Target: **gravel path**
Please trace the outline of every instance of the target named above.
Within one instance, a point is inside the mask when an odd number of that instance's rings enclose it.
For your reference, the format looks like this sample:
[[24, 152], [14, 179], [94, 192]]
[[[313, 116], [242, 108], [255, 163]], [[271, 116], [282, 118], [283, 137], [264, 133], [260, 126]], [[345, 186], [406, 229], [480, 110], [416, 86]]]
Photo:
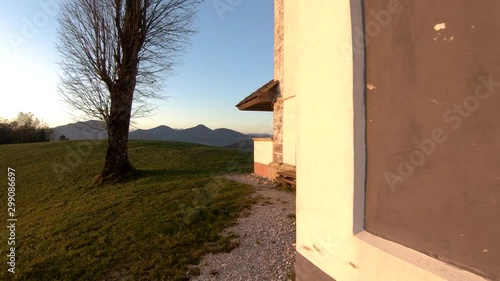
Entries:
[[259, 198], [258, 202], [238, 220], [238, 224], [225, 230], [226, 234], [234, 233], [238, 235], [239, 247], [228, 253], [209, 254], [204, 257], [199, 265], [200, 275], [192, 277], [191, 280], [228, 280], [233, 281], [242, 280], [246, 281], [255, 280], [261, 281], [268, 280], [294, 280], [295, 246], [295, 194], [274, 188], [271, 182], [253, 175], [229, 175], [227, 178], [233, 180], [257, 186], [257, 191], [254, 196]]

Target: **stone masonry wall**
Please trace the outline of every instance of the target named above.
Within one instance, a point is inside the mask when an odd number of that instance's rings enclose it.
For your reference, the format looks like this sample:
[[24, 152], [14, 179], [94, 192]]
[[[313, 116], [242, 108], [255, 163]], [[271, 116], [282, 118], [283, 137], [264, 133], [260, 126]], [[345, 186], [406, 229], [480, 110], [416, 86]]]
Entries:
[[278, 163], [283, 163], [283, 99], [280, 95], [275, 101], [273, 107], [274, 112], [273, 115], [273, 162]]
[[274, 80], [279, 81], [279, 89], [273, 105], [273, 109], [274, 113], [273, 118], [273, 162], [278, 163], [283, 163], [283, 91], [284, 57], [284, 50], [283, 46], [284, 40], [284, 0], [275, 0], [274, 3], [274, 73]]

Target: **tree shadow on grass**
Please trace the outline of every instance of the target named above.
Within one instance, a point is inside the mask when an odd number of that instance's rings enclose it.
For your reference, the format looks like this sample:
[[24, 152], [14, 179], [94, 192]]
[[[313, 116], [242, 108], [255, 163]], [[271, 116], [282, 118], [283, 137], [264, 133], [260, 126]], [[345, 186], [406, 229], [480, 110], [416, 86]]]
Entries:
[[139, 168], [134, 176], [135, 179], [140, 178], [169, 178], [174, 177], [197, 176], [209, 176], [212, 172], [211, 170], [203, 169], [163, 169], [143, 170], [139, 170]]
[[[108, 184], [125, 183], [131, 183], [143, 179], [148, 179], [156, 181], [169, 181], [173, 179], [188, 178], [195, 178], [199, 179], [206, 178], [219, 178], [225, 175], [232, 174], [222, 169], [218, 170], [210, 169], [200, 169], [187, 168], [183, 169], [150, 169], [146, 170], [142, 169], [137, 169], [133, 172], [128, 175], [118, 182], [111, 182]], [[94, 179], [93, 183], [88, 187], [91, 188], [101, 185]], [[235, 173], [240, 173], [238, 172], [232, 172]]]

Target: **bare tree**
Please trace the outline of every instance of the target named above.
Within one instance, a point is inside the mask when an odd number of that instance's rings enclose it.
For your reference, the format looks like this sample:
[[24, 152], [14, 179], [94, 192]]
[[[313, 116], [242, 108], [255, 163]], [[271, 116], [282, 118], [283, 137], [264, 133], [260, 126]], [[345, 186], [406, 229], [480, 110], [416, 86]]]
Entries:
[[163, 75], [168, 74], [189, 42], [189, 36], [195, 32], [192, 23], [200, 0], [64, 0], [61, 6], [59, 22], [59, 42], [58, 47], [61, 57], [62, 74], [60, 88], [60, 92], [65, 101], [74, 108], [93, 118], [98, 118], [106, 122], [108, 141], [105, 164], [99, 178], [101, 182], [109, 180], [118, 180], [135, 171], [129, 160], [127, 146], [131, 115], [141, 116], [150, 112], [151, 108], [147, 101], [159, 97], [158, 92]]

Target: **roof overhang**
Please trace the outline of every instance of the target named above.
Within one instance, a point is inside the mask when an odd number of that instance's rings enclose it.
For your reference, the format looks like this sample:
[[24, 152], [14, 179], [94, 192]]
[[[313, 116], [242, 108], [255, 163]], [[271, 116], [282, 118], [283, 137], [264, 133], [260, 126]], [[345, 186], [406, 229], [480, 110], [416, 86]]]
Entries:
[[250, 95], [245, 98], [239, 103], [235, 106], [240, 110], [255, 111], [273, 111], [273, 102], [277, 92], [279, 81], [272, 80], [267, 83], [257, 90]]

